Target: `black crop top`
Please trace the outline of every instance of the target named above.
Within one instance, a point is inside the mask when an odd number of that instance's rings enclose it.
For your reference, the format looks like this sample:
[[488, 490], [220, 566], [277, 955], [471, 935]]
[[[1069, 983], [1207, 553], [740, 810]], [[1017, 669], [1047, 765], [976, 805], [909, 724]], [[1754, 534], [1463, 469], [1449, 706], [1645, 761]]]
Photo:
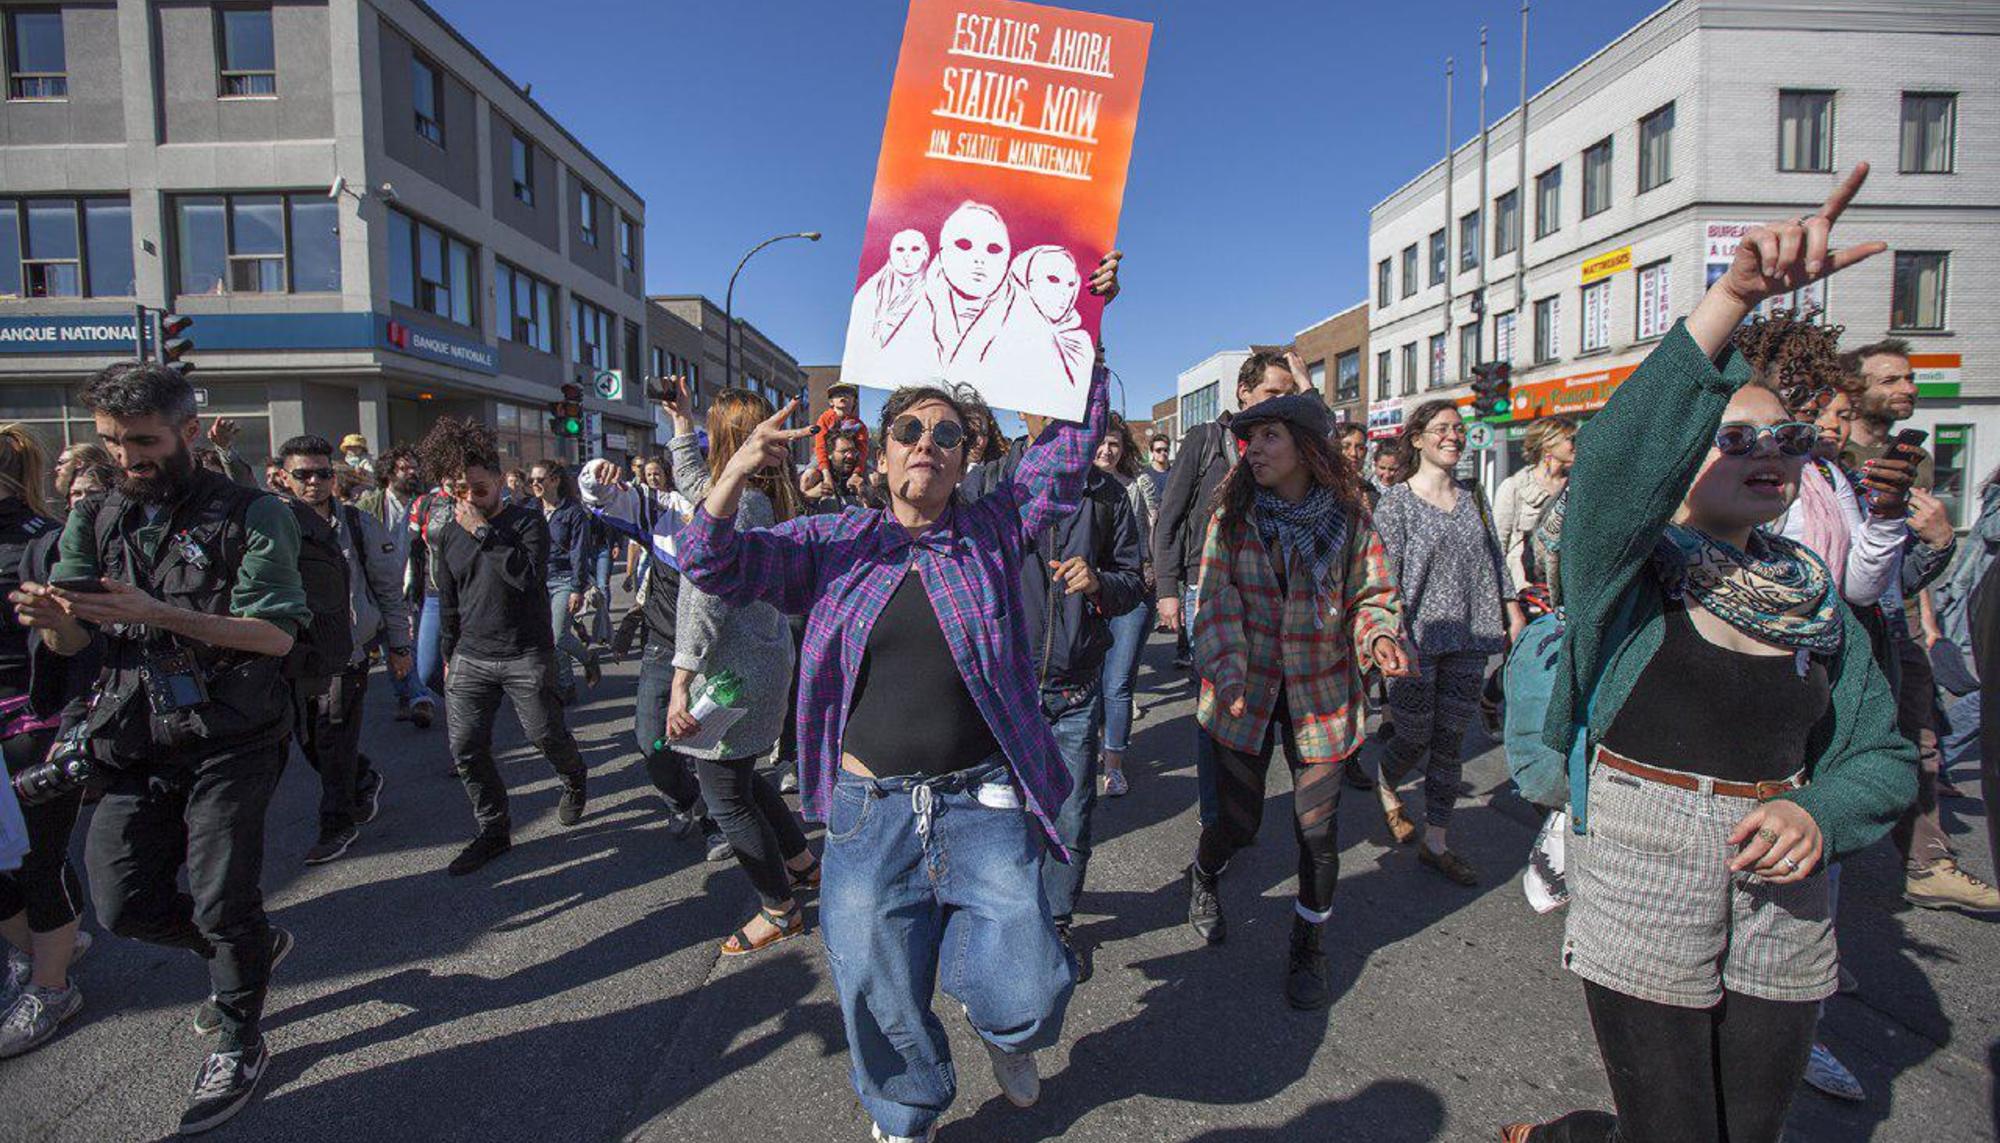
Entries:
[[913, 570], [907, 573], [871, 629], [855, 685], [843, 742], [843, 752], [857, 758], [877, 778], [912, 775], [937, 776], [974, 766], [999, 752], [998, 743], [967, 689], [919, 575]]
[[1683, 603], [1668, 602], [1665, 611], [1665, 633], [1661, 647], [1649, 661], [1601, 742], [1610, 751], [1648, 765], [1742, 783], [1782, 779], [1798, 772], [1804, 764], [1807, 735], [1830, 706], [1830, 684], [1825, 664], [1811, 658], [1802, 676], [1797, 655], [1757, 655], [1725, 649], [1702, 637]]

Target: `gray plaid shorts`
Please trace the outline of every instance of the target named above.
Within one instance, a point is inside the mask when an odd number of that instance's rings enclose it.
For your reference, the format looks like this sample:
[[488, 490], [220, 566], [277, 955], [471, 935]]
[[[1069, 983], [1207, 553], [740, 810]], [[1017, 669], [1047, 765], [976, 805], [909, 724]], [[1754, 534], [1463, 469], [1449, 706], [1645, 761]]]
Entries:
[[1726, 797], [1646, 781], [1594, 762], [1590, 773], [1586, 836], [1568, 838], [1568, 878], [1571, 895], [1563, 952], [1564, 966], [1587, 980], [1636, 998], [1682, 1007], [1705, 1008], [1720, 1003], [1724, 990], [1776, 1001], [1816, 1001], [1835, 993], [1838, 956], [1832, 927], [1828, 878], [1823, 865], [1798, 883], [1774, 885], [1748, 872], [1732, 873], [1727, 867], [1737, 850], [1727, 840], [1736, 823], [1758, 804], [1754, 799]]

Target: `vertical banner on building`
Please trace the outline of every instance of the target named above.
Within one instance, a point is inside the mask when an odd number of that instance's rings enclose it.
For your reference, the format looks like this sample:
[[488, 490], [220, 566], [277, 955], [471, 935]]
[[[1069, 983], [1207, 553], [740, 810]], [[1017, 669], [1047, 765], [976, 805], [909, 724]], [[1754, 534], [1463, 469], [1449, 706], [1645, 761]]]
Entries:
[[[1711, 286], [1727, 272], [1744, 235], [1762, 224], [1746, 222], [1709, 222], [1704, 224], [1705, 275], [1704, 290]], [[1759, 310], [1767, 314], [1779, 308], [1800, 311], [1824, 311], [1826, 304], [1826, 279], [1822, 278], [1799, 289], [1768, 300]]]
[[842, 379], [878, 388], [944, 380], [972, 385], [994, 406], [1075, 420], [1083, 415], [1104, 303], [1084, 287], [1099, 258], [1114, 246], [1152, 27], [1146, 23], [1006, 0], [912, 0], [892, 90], [843, 357]]

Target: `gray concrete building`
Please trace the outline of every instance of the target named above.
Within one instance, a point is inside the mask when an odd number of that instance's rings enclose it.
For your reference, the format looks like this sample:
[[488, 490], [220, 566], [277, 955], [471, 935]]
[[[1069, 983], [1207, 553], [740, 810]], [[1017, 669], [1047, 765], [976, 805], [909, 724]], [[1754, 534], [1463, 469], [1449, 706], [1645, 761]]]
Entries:
[[1805, 0], [1673, 0], [1529, 98], [1524, 181], [1518, 109], [1491, 124], [1485, 202], [1481, 202], [1477, 135], [1455, 150], [1450, 189], [1442, 160], [1391, 193], [1370, 212], [1371, 431], [1393, 436], [1407, 408], [1434, 397], [1468, 400], [1468, 368], [1479, 359], [1511, 362], [1515, 399], [1478, 466], [1493, 481], [1521, 463], [1519, 438], [1528, 420], [1553, 413], [1589, 416], [1700, 296], [1750, 225], [1811, 212], [1858, 161], [1871, 162], [1869, 182], [1840, 222], [1843, 241], [1886, 240], [1891, 251], [1787, 300], [1823, 311], [1853, 346], [1892, 336], [1910, 341], [1922, 396], [1914, 426], [1932, 431], [1941, 494], [1962, 527], [1978, 513], [1977, 483], [2000, 462], [2000, 331], [1986, 318], [2000, 301], [2000, 73], [2000, 7], [1986, 1], [1924, 4], [1858, 0], [1830, 7]]
[[[674, 374], [688, 377], [698, 412], [705, 411], [714, 394], [729, 385], [759, 393], [777, 407], [794, 398], [803, 400], [797, 423], [805, 423], [804, 402], [808, 395], [808, 373], [790, 354], [746, 320], [736, 317], [733, 373], [725, 371], [728, 322], [721, 306], [702, 294], [655, 295], [646, 299], [646, 381]], [[671, 433], [662, 413], [656, 408], [650, 413], [654, 426], [651, 442], [662, 447]]]
[[290, 434], [362, 432], [376, 446], [418, 438], [441, 414], [473, 416], [496, 426], [509, 464], [577, 453], [549, 434], [547, 408], [565, 381], [582, 383], [591, 431], [586, 456], [619, 439], [649, 436], [652, 418], [638, 380], [645, 325], [644, 203], [638, 194], [421, 0], [287, 0], [277, 3], [103, 1], [0, 5], [0, 56], [8, 70], [0, 115], [0, 420], [23, 420], [53, 449], [95, 436], [74, 392], [88, 371], [132, 352], [135, 304], [192, 315], [196, 383], [210, 413], [234, 417], [245, 429], [240, 451], [253, 459]]

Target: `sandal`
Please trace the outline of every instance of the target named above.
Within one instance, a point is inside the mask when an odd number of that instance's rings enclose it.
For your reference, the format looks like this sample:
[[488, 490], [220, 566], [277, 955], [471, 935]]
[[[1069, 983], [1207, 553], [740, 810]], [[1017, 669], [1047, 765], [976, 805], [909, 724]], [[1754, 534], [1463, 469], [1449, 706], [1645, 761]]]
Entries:
[[805, 928], [802, 914], [796, 905], [784, 914], [775, 914], [768, 909], [760, 908], [759, 915], [777, 931], [762, 940], [753, 942], [744, 929], [739, 929], [721, 945], [720, 952], [723, 957], [745, 956], [804, 934]]
[[788, 877], [793, 890], [816, 890], [820, 887], [822, 879], [821, 862], [816, 856], [804, 871], [788, 869]]
[[1417, 836], [1417, 827], [1401, 805], [1384, 809], [1384, 815], [1390, 834], [1397, 845], [1409, 845]]
[[1528, 1123], [1515, 1123], [1503, 1127], [1501, 1133], [1501, 1143], [1527, 1143], [1537, 1125]]

